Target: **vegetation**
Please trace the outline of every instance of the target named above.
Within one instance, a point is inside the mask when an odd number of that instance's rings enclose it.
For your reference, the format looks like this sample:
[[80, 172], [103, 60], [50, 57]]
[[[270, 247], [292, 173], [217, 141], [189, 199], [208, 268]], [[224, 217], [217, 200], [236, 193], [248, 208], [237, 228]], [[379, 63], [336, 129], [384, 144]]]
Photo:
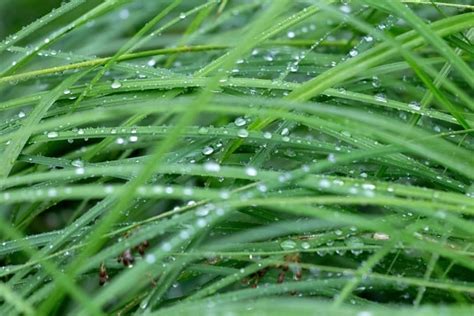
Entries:
[[[71, 0], [30, 23], [22, 13], [20, 1], [2, 1], [0, 14], [14, 31], [0, 42], [0, 279], [0, 315], [153, 315], [222, 314], [289, 315], [293, 314], [376, 315], [473, 315], [474, 292], [474, 162], [473, 158], [474, 8], [471, 1], [399, 0], [275, 0], [162, 0]], [[50, 2], [29, 1], [43, 10]]]

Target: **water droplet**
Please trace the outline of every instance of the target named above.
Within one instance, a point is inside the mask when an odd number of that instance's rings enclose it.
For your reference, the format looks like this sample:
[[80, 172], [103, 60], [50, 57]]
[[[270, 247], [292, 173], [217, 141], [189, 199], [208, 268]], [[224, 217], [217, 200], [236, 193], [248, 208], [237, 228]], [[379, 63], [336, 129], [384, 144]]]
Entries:
[[295, 37], [295, 33], [293, 31], [289, 31], [288, 33], [287, 31], [287, 37], [290, 38], [290, 39]]
[[301, 245], [302, 248], [305, 249], [305, 250], [310, 248], [312, 246], [307, 242], [302, 242]]
[[168, 242], [164, 242], [166, 243], [163, 243], [161, 247], [163, 251], [170, 251], [172, 249], [172, 245]]
[[219, 194], [220, 198], [224, 199], [228, 199], [230, 196], [230, 195], [229, 191], [225, 190], [222, 190]]
[[119, 17], [124, 20], [128, 18], [130, 14], [128, 9], [122, 9], [119, 13]]
[[319, 186], [322, 188], [329, 188], [331, 185], [330, 181], [326, 179], [321, 179], [319, 182]]
[[351, 11], [351, 7], [349, 5], [345, 4], [339, 7], [340, 11], [346, 14], [349, 14]]
[[363, 185], [362, 183], [362, 188], [366, 190], [374, 190], [376, 188], [375, 185], [368, 183], [364, 183]]
[[47, 194], [49, 197], [53, 197], [57, 196], [57, 190], [53, 188], [49, 189], [48, 188]]
[[262, 192], [262, 193], [267, 191], [267, 189], [268, 189], [266, 185], [262, 183], [260, 183], [257, 185], [257, 189], [261, 192]]
[[66, 95], [71, 94], [71, 90], [67, 89], [62, 92]]
[[374, 97], [376, 101], [382, 102], [385, 103], [387, 102], [387, 100], [384, 94], [376, 94]]
[[113, 89], [117, 89], [121, 87], [123, 85], [118, 81], [116, 80], [112, 82], [111, 87]]
[[207, 146], [202, 149], [202, 154], [205, 155], [211, 155], [214, 151], [213, 147], [209, 146]]
[[420, 103], [416, 101], [413, 101], [409, 103], [408, 106], [410, 108], [416, 111], [418, 111], [422, 108], [421, 107]]
[[24, 118], [26, 116], [25, 112], [21, 111], [18, 113], [18, 117], [20, 118]]
[[387, 234], [379, 232], [377, 232], [373, 234], [373, 239], [376, 240], [389, 240], [390, 238], [391, 237]]
[[206, 227], [207, 223], [207, 221], [205, 219], [201, 218], [196, 221], [197, 226], [202, 228], [205, 227]]
[[257, 170], [253, 167], [250, 166], [245, 168], [245, 172], [248, 176], [252, 176], [252, 177], [257, 175]]
[[348, 239], [345, 242], [348, 247], [354, 248], [355, 249], [351, 249], [351, 253], [355, 255], [358, 255], [362, 253], [364, 251], [361, 249], [364, 245], [364, 244], [362, 240], [356, 237], [352, 237]]
[[334, 163], [336, 162], [336, 158], [334, 154], [332, 153], [331, 153], [327, 156], [327, 160], [330, 162]]
[[48, 132], [47, 135], [48, 138], [55, 138], [59, 136], [58, 132], [54, 131], [50, 131], [52, 132]]
[[280, 243], [280, 247], [284, 250], [291, 250], [295, 249], [297, 245], [295, 241], [291, 240], [285, 240]]
[[79, 168], [84, 166], [83, 160], [82, 162], [80, 159], [75, 159], [77, 160], [73, 160], [71, 163], [72, 166], [77, 167]]
[[369, 35], [368, 35], [364, 37], [364, 40], [367, 42], [372, 42], [373, 41], [373, 37]]
[[239, 131], [238, 129], [237, 136], [241, 138], [245, 138], [249, 136], [249, 132], [245, 129], [240, 129]]
[[352, 49], [349, 53], [350, 56], [353, 57], [357, 56], [358, 55], [358, 51], [356, 49]]
[[234, 120], [234, 124], [239, 127], [244, 126], [247, 122], [244, 118], [240, 117], [239, 117]]
[[179, 18], [181, 19], [185, 19], [186, 18], [186, 14], [182, 12], [182, 13], [179, 14]]
[[184, 230], [179, 233], [180, 238], [184, 240], [189, 239], [190, 236], [190, 232], [186, 230]]
[[205, 162], [203, 166], [206, 171], [213, 172], [219, 172], [220, 170], [220, 165], [218, 163], [211, 161]]

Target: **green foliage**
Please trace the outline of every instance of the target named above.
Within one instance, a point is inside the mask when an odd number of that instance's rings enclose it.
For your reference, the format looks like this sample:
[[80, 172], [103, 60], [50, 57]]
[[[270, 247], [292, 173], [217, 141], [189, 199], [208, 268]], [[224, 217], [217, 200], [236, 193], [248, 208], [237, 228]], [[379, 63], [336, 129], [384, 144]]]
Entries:
[[[0, 41], [0, 279], [0, 315], [118, 315], [261, 314], [393, 315], [472, 314], [474, 297], [473, 225], [474, 211], [473, 109], [474, 7], [469, 1], [361, 0], [344, 1], [328, 0], [209, 0], [117, 0], [97, 1], [71, 0]], [[21, 3], [0, 3], [0, 15]]]

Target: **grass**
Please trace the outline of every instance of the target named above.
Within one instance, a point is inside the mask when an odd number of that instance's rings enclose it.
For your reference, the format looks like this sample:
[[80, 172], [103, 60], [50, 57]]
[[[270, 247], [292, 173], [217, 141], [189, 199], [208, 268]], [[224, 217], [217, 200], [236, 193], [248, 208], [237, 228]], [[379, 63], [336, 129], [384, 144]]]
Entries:
[[[332, 0], [167, 1], [121, 0], [95, 1], [71, 0], [32, 22], [20, 19], [18, 30], [0, 41], [0, 233], [0, 315], [113, 315], [262, 314], [395, 315], [472, 314], [474, 298], [473, 224], [474, 208], [473, 111], [474, 7], [469, 1], [357, 0], [343, 2]], [[13, 9], [21, 4], [7, 0], [0, 8]]]

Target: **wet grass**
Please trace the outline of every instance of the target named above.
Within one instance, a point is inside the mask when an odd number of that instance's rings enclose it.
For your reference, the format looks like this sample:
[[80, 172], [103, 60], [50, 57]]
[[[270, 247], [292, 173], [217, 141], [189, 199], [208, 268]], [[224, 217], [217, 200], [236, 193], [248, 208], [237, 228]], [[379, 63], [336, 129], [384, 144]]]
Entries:
[[474, 13], [469, 1], [380, 1], [376, 0], [330, 1], [143, 1], [115, 0], [92, 2], [73, 0], [0, 41], [0, 234], [0, 315], [193, 314], [197, 313], [278, 315], [320, 313], [337, 315], [448, 314], [471, 314], [474, 291], [472, 240], [474, 207], [472, 115]]

